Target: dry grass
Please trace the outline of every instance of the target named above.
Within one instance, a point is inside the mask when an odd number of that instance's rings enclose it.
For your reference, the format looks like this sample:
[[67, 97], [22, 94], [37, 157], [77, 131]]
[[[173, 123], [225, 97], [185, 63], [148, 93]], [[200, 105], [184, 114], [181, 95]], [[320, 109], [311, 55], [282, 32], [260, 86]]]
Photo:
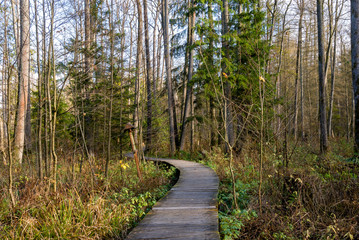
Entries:
[[325, 157], [319, 157], [313, 150], [315, 146], [302, 144], [291, 145], [288, 149], [288, 168], [283, 164], [284, 156], [283, 150], [267, 144], [266, 149], [264, 167], [264, 181], [262, 193], [262, 212], [259, 211], [258, 198], [259, 160], [258, 147], [255, 142], [248, 142], [240, 155], [236, 159], [235, 171], [237, 200], [242, 210], [235, 210], [233, 206], [232, 184], [228, 167], [228, 162], [220, 151], [215, 151], [208, 155], [211, 166], [215, 169], [221, 180], [221, 186], [219, 195], [221, 216], [221, 234], [224, 239], [359, 239], [359, 165], [344, 160], [351, 155], [351, 144], [339, 139], [333, 142], [331, 152]]
[[119, 161], [113, 162], [110, 167], [108, 180], [104, 179], [101, 160], [95, 167], [95, 179], [93, 179], [89, 164], [84, 163], [81, 172], [78, 165], [71, 171], [72, 167], [69, 163], [63, 162], [59, 165], [58, 178], [58, 189], [56, 193], [51, 192], [48, 179], [40, 181], [30, 175], [30, 171], [25, 171], [26, 166], [20, 167], [16, 165], [14, 190], [17, 201], [15, 208], [11, 209], [7, 191], [7, 173], [6, 168], [2, 168], [0, 182], [0, 239], [123, 239], [134, 225], [167, 190], [174, 173], [173, 169], [161, 170], [151, 162], [142, 165], [144, 180], [141, 184], [138, 180], [135, 166], [132, 161], [125, 162]]

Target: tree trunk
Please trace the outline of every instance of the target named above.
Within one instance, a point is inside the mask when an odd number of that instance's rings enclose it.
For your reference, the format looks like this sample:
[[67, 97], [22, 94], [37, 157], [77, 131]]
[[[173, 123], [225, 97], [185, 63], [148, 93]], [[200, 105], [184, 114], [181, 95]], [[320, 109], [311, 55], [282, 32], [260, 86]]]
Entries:
[[297, 49], [296, 68], [295, 89], [294, 110], [294, 136], [295, 140], [297, 140], [298, 126], [298, 104], [299, 82], [302, 83], [302, 68], [301, 64], [302, 54], [301, 56], [302, 50], [302, 25], [304, 9], [304, 2], [305, 1], [301, 0], [299, 4], [300, 4], [299, 9], [300, 13], [298, 31], [298, 42]]
[[147, 0], [143, 0], [144, 16], [145, 39], [146, 64], [146, 77], [147, 99], [147, 123], [146, 144], [146, 150], [151, 150], [152, 134], [152, 98], [151, 79], [152, 75], [151, 70], [151, 59], [150, 54], [149, 33], [148, 19], [147, 12]]
[[[164, 61], [162, 60], [161, 62], [162, 56], [161, 57], [162, 51], [162, 41], [159, 40], [158, 43], [159, 45], [157, 49], [157, 64], [156, 77], [156, 81], [159, 81], [158, 88], [161, 90], [163, 86], [162, 84], [163, 72], [164, 67], [163, 64]], [[158, 38], [161, 39], [161, 35], [163, 35], [163, 30], [161, 30], [158, 35]], [[162, 69], [161, 67], [162, 64]]]
[[[184, 118], [185, 107], [187, 90], [188, 84], [188, 72], [189, 54], [189, 49], [187, 46], [185, 50], [184, 62], [183, 75], [182, 74], [183, 82], [182, 80], [183, 88], [183, 98], [181, 106], [180, 120], [183, 120]], [[190, 40], [190, 36], [191, 32], [189, 28], [188, 27], [187, 36], [187, 44], [188, 44]], [[191, 2], [190, 0], [189, 0], [187, 3], [187, 7], [189, 10]], [[188, 19], [188, 26], [191, 26], [190, 22], [191, 20], [190, 16]], [[175, 144], [178, 145], [179, 148], [179, 144]]]
[[186, 133], [188, 118], [190, 114], [191, 108], [191, 99], [193, 86], [192, 85], [193, 68], [194, 50], [192, 47], [193, 43], [194, 45], [195, 37], [194, 31], [195, 23], [195, 11], [191, 8], [195, 7], [191, 1], [190, 4], [189, 9], [192, 9], [192, 13], [189, 18], [188, 22], [189, 40], [189, 41], [186, 47], [190, 49], [189, 52], [188, 61], [189, 59], [188, 68], [187, 87], [185, 103], [183, 115], [181, 131], [180, 144], [180, 151], [184, 150], [185, 141]]
[[[19, 13], [17, 9], [19, 6], [19, 2], [20, 1], [16, 0], [17, 1], [11, 0], [12, 15], [13, 21], [13, 29], [15, 41], [16, 53], [16, 59], [18, 60], [20, 56], [20, 41], [19, 43], [20, 38], [19, 27], [20, 29], [19, 22], [19, 17], [18, 19]], [[20, 17], [21, 19], [21, 16]]]
[[0, 153], [3, 159], [3, 164], [7, 166], [6, 151], [5, 153], [6, 140], [7, 130], [6, 132], [7, 118], [7, 107], [6, 100], [7, 102], [6, 95], [7, 94], [6, 85], [10, 78], [10, 74], [11, 74], [9, 66], [9, 62], [8, 41], [8, 33], [7, 35], [8, 27], [8, 20], [7, 13], [8, 12], [4, 11], [4, 26], [3, 47], [3, 71], [1, 85], [1, 94], [2, 92], [1, 101], [1, 109], [2, 109], [0, 118], [1, 124], [0, 123], [1, 140]]
[[[224, 61], [222, 64], [222, 70], [224, 78], [225, 78], [224, 83], [224, 88], [225, 106], [224, 105], [225, 130], [226, 152], [229, 153], [229, 151], [233, 149], [235, 141], [233, 120], [231, 103], [232, 103], [231, 91], [231, 87], [229, 82], [226, 76], [230, 75], [226, 64]], [[225, 35], [229, 33], [229, 5], [227, 0], [223, 0], [222, 23], [223, 26], [222, 31], [222, 35]], [[225, 37], [222, 36], [222, 48], [224, 52], [224, 57], [230, 62], [229, 44]]]
[[45, 100], [43, 100], [43, 105], [45, 108], [45, 114], [43, 114], [43, 118], [44, 138], [44, 156], [45, 172], [45, 176], [48, 177], [50, 176], [49, 168], [50, 170], [49, 164], [50, 160], [49, 159], [49, 147], [48, 142], [49, 144], [48, 133], [48, 129], [47, 125], [49, 121], [48, 116], [48, 107], [46, 97], [47, 99], [47, 94], [46, 90], [47, 84], [47, 68], [46, 47], [47, 43], [46, 38], [46, 1], [44, 0], [42, 2], [42, 8], [43, 10], [42, 15], [43, 19], [42, 38], [42, 68], [43, 70], [41, 76], [42, 74], [43, 84], [43, 95]]
[[[49, 181], [49, 184], [53, 183], [53, 191], [56, 192], [57, 190], [57, 156], [55, 150], [56, 113], [57, 106], [56, 105], [57, 100], [56, 89], [56, 80], [55, 78], [56, 74], [54, 50], [54, 0], [52, 0], [51, 4], [51, 8], [50, 37], [48, 50], [47, 65], [47, 74], [45, 83], [46, 91], [47, 106], [48, 112], [47, 111], [48, 116], [49, 134], [49, 148], [50, 160], [49, 164], [52, 181]], [[51, 75], [53, 80], [53, 89], [51, 89]], [[51, 97], [51, 90], [53, 93], [53, 97]]]
[[[216, 117], [216, 110], [214, 104], [214, 97], [210, 94], [209, 101], [209, 111], [211, 124], [210, 125], [210, 147], [212, 147], [216, 144], [216, 140], [215, 140], [217, 133], [216, 135], [216, 130], [217, 126], [214, 125], [214, 124]], [[212, 67], [214, 64], [214, 41], [212, 35], [209, 40], [209, 53], [210, 51], [209, 59], [209, 63]], [[212, 4], [208, 4], [208, 16], [210, 27], [211, 33], [213, 34], [214, 27], [213, 16]]]
[[334, 97], [335, 79], [335, 71], [336, 59], [337, 41], [337, 32], [335, 29], [334, 38], [334, 45], [332, 55], [331, 74], [331, 87], [329, 103], [328, 128], [328, 136], [333, 136], [332, 129], [332, 125], [333, 107]]
[[14, 160], [22, 164], [25, 139], [25, 124], [27, 107], [28, 95], [29, 71], [30, 63], [29, 59], [30, 49], [30, 31], [29, 4], [29, 0], [20, 0], [20, 19], [21, 23], [20, 48], [19, 89], [18, 99], [17, 118], [15, 131], [14, 152]]
[[[31, 151], [32, 147], [31, 128], [31, 106], [30, 89], [31, 91], [30, 86], [31, 86], [30, 77], [28, 79], [28, 91], [27, 98], [28, 96], [27, 102], [27, 106], [25, 120], [25, 141], [24, 145], [25, 147], [25, 151]], [[29, 77], [30, 75], [30, 68], [29, 70]], [[29, 57], [30, 59], [30, 56]]]
[[353, 84], [355, 115], [355, 133], [354, 140], [355, 138], [354, 153], [358, 157], [359, 149], [359, 0], [351, 0], [351, 49], [352, 71], [352, 78]]
[[318, 60], [319, 82], [319, 110], [320, 132], [320, 151], [323, 155], [327, 152], [328, 146], [327, 132], [326, 105], [326, 76], [325, 72], [324, 45], [324, 38], [323, 7], [323, 0], [317, 0], [317, 15], [318, 37]]
[[330, 8], [331, 9], [336, 8], [334, 23], [334, 26], [332, 31], [330, 31], [332, 35], [334, 35], [334, 48], [332, 52], [331, 77], [331, 89], [329, 103], [328, 124], [328, 134], [329, 136], [333, 136], [332, 125], [333, 105], [334, 98], [335, 78], [335, 69], [336, 61], [337, 41], [337, 32], [338, 32], [337, 28], [339, 20], [340, 15], [341, 17], [342, 10], [344, 5], [342, 4], [339, 8], [339, 4], [337, 0], [335, 5], [334, 7], [332, 2]]
[[10, 197], [12, 205], [12, 207], [15, 207], [16, 203], [16, 201], [13, 192], [13, 178], [12, 174], [13, 168], [13, 160], [11, 142], [11, 133], [10, 129], [11, 117], [11, 109], [10, 105], [11, 101], [10, 80], [10, 76], [8, 76], [7, 81], [7, 122], [6, 126], [7, 130], [7, 144], [8, 146], [7, 150], [8, 160], [9, 165], [8, 172], [9, 176], [8, 180], [8, 190]]
[[168, 1], [166, 0], [162, 0], [162, 17], [164, 48], [164, 54], [166, 69], [167, 81], [166, 86], [167, 84], [168, 102], [169, 123], [170, 137], [170, 155], [174, 155], [176, 148], [175, 128], [175, 124], [174, 117], [175, 119], [174, 110], [175, 106], [173, 104], [172, 97], [173, 99], [173, 94], [171, 72], [170, 56], [169, 49], [169, 30], [168, 5]]
[[[195, 136], [194, 130], [195, 126], [195, 124], [193, 123], [195, 123], [194, 119], [192, 119], [191, 123], [191, 127], [190, 144], [190, 149], [192, 153], [194, 152]], [[193, 118], [194, 114], [194, 99], [195, 97], [192, 90], [191, 101], [191, 115]]]
[[[286, 19], [287, 13], [292, 2], [292, 0], [291, 0], [286, 7], [286, 9], [283, 17], [282, 28], [281, 36], [280, 41], [279, 56], [277, 69], [276, 76], [276, 98], [280, 100], [281, 94], [281, 72], [283, 56], [284, 42], [284, 38], [286, 31], [285, 27], [286, 25]], [[276, 110], [277, 114], [276, 121], [276, 128], [275, 132], [280, 135], [281, 125], [281, 118], [278, 116], [282, 114], [282, 106], [278, 105]]]
[[39, 32], [38, 27], [37, 6], [37, 1], [34, 1], [35, 12], [35, 16], [36, 38], [37, 61], [38, 81], [38, 116], [37, 137], [37, 147], [38, 145], [37, 153], [38, 175], [38, 176], [41, 180], [43, 177], [42, 160], [43, 162], [42, 153], [42, 124], [43, 106], [42, 79], [41, 69], [40, 56], [40, 49]]
[[[85, 126], [84, 127], [86, 142], [87, 147], [89, 155], [93, 155], [93, 149], [94, 145], [93, 143], [92, 114], [90, 104], [91, 106], [90, 99], [90, 87], [92, 79], [93, 71], [92, 45], [93, 40], [92, 21], [92, 14], [91, 12], [92, 8], [93, 0], [85, 0], [85, 9], [84, 7], [85, 15], [85, 51], [86, 49], [85, 56], [85, 71], [84, 92], [85, 96], [84, 113]], [[86, 156], [89, 157], [91, 156]]]
[[302, 46], [301, 49], [300, 56], [301, 54], [300, 63], [300, 77], [299, 75], [300, 81], [300, 92], [301, 96], [300, 99], [301, 117], [301, 139], [303, 140], [305, 139], [304, 128], [304, 122], [305, 124], [304, 117], [304, 87], [303, 70], [303, 59]]
[[[176, 103], [175, 99], [176, 93], [176, 91], [172, 90], [172, 97], [171, 95], [173, 109], [174, 123], [174, 129], [176, 145], [176, 148], [179, 149], [180, 143], [180, 139], [177, 121]], [[170, 66], [172, 66], [173, 58], [173, 54], [170, 59]], [[173, 35], [173, 28], [171, 28], [171, 35]]]
[[[57, 90], [56, 73], [55, 60], [54, 47], [53, 45], [52, 50], [52, 51], [53, 79], [53, 117], [51, 121], [52, 126], [51, 139], [51, 152], [53, 160], [53, 174], [52, 172], [53, 178], [53, 188], [54, 192], [57, 192], [57, 164], [58, 160], [56, 150], [56, 132], [57, 112], [58, 107], [57, 98]], [[52, 24], [53, 26], [54, 10], [54, 0], [52, 2]], [[52, 28], [51, 34], [53, 34], [53, 30]], [[54, 44], [53, 42], [52, 40], [52, 44]]]
[[[114, 34], [115, 28], [114, 30], [113, 15], [113, 0], [111, 0], [111, 7], [109, 7], [109, 28], [111, 33], [110, 36], [110, 77], [111, 81], [110, 92], [109, 113], [108, 125], [108, 129], [107, 150], [106, 161], [105, 170], [105, 177], [108, 178], [108, 170], [109, 162], [111, 158], [111, 148], [112, 120], [113, 102], [114, 74]], [[108, 0], [107, 2], [106, 0], [107, 4], [108, 6]], [[120, 122], [120, 126], [122, 125]]]
[[[157, 29], [159, 10], [159, 6], [161, 5], [157, 5], [156, 8], [156, 13], [154, 21], [155, 23], [153, 33], [153, 46], [152, 55], [153, 53], [152, 59], [153, 63], [152, 66], [152, 70], [153, 88], [153, 93], [152, 95], [155, 102], [157, 101], [157, 83], [158, 79], [156, 77], [156, 70], [159, 68], [156, 68], [156, 63], [158, 64], [160, 64], [156, 62], [156, 47], [157, 41], [156, 41], [159, 35], [160, 34], [155, 34], [157, 33]], [[159, 46], [158, 48], [160, 48]]]
[[[274, 28], [276, 17], [277, 10], [278, 0], [274, 0], [274, 4], [272, 9], [269, 9], [268, 5], [267, 7], [271, 15], [267, 18], [271, 20], [269, 32], [267, 32], [267, 37], [269, 48], [271, 48], [273, 43], [273, 36]], [[266, 69], [266, 73], [269, 73], [270, 65], [270, 59], [271, 58], [267, 57], [265, 67]], [[268, 25], [267, 26], [268, 28]]]
[[140, 79], [142, 63], [142, 53], [143, 49], [142, 34], [143, 30], [142, 25], [143, 27], [142, 14], [142, 7], [140, 1], [141, 0], [136, 0], [137, 11], [138, 23], [137, 45], [136, 62], [136, 70], [135, 91], [135, 101], [134, 99], [135, 110], [133, 119], [134, 125], [137, 130], [136, 129], [134, 136], [135, 140], [138, 144], [139, 117], [139, 108], [140, 86]]

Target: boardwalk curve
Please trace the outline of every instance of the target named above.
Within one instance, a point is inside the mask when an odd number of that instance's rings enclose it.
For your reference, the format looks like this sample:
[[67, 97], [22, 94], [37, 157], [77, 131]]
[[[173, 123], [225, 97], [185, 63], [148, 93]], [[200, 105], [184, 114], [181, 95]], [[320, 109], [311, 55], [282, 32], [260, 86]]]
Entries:
[[157, 202], [152, 209], [139, 224], [138, 226], [134, 228], [127, 238], [128, 240], [141, 239], [219, 239], [218, 226], [218, 210], [217, 206], [218, 178], [214, 171], [208, 167], [198, 163], [188, 161], [157, 158], [149, 158], [148, 156], [147, 160], [165, 162], [170, 164], [177, 168], [181, 173], [177, 182], [164, 198]]

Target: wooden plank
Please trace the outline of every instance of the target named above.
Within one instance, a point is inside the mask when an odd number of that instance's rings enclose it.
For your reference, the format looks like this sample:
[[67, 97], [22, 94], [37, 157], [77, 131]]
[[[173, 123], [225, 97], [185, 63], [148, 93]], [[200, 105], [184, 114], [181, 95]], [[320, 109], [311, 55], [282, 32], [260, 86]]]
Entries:
[[203, 165], [198, 163], [181, 160], [150, 158], [146, 160], [157, 161], [161, 161], [166, 162], [176, 167], [181, 172], [178, 180], [174, 187], [161, 200], [157, 202], [153, 208], [138, 225], [132, 230], [127, 239], [131, 240], [138, 239], [196, 239], [200, 240], [205, 239], [211, 239], [216, 240], [220, 239], [218, 231], [218, 211], [217, 204], [218, 178], [212, 169]]

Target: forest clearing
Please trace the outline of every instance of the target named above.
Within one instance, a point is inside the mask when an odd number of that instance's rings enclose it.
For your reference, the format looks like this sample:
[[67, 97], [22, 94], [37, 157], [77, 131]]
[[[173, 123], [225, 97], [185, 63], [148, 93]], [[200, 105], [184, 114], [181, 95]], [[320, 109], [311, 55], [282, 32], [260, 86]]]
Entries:
[[[164, 211], [162, 204], [169, 198], [183, 197], [179, 212], [174, 211], [169, 220], [189, 211], [209, 231], [195, 236], [202, 239], [355, 239], [359, 238], [359, 0], [186, 0], [1, 0], [0, 7], [0, 239], [125, 239], [155, 212]], [[148, 161], [144, 157], [164, 158], [171, 164]], [[194, 223], [175, 227], [191, 231], [198, 226]], [[195, 205], [202, 196], [209, 201], [207, 205]], [[187, 180], [187, 187], [178, 192], [178, 185]], [[164, 236], [159, 228], [153, 233], [158, 237]], [[131, 151], [137, 156], [136, 160], [128, 157]], [[210, 222], [201, 217], [208, 214]], [[190, 236], [183, 232], [182, 240]], [[174, 210], [171, 204], [165, 210]]]

